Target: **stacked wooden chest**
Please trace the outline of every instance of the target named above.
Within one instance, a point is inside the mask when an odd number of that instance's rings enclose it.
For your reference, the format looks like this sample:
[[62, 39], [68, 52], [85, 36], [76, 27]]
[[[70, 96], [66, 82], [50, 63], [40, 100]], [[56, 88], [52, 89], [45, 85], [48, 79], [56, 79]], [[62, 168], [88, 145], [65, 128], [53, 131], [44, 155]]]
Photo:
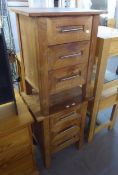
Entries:
[[[39, 98], [39, 107], [40, 115], [44, 117], [44, 121], [48, 122], [48, 127], [46, 127], [46, 132], [49, 136], [49, 147], [48, 156], [54, 153], [75, 142], [79, 142], [79, 145], [82, 145], [84, 134], [84, 128], [86, 115], [87, 105], [88, 98], [90, 97], [90, 83], [92, 70], [94, 59], [99, 18], [100, 11], [88, 10], [90, 11], [84, 11], [77, 9], [36, 9], [20, 8], [18, 9], [12, 9], [17, 13], [17, 18], [19, 33], [21, 61], [21, 74], [22, 78], [21, 91], [25, 91], [25, 93], [31, 95], [34, 91], [38, 94]], [[47, 146], [44, 147], [47, 149]]]

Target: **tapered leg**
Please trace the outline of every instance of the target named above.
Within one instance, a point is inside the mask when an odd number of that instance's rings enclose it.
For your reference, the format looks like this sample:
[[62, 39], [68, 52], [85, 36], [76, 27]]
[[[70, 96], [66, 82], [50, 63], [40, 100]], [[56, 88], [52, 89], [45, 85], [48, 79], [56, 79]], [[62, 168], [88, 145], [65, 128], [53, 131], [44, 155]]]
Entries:
[[51, 159], [50, 144], [50, 134], [49, 121], [49, 117], [45, 117], [44, 121], [43, 122], [43, 132], [44, 146], [44, 160], [45, 166], [46, 168], [50, 168], [51, 164]]
[[110, 120], [111, 121], [110, 125], [108, 129], [110, 130], [113, 129], [114, 125], [115, 125], [118, 114], [118, 104], [117, 104], [113, 106], [112, 112]]
[[94, 136], [96, 123], [98, 111], [98, 102], [94, 102], [93, 107], [92, 105], [92, 109], [90, 113], [90, 122], [89, 127], [88, 140], [89, 143], [92, 142]]
[[86, 100], [82, 105], [81, 114], [81, 126], [80, 130], [79, 141], [77, 146], [79, 147], [77, 148], [81, 148], [83, 146], [84, 140], [84, 132], [86, 120], [87, 109], [88, 103]]

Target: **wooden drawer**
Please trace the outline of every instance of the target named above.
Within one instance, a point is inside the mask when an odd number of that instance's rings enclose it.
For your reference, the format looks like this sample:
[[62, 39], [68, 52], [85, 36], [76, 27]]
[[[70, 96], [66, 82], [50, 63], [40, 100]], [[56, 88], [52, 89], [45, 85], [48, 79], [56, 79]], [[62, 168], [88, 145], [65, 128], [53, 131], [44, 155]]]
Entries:
[[1, 138], [0, 139], [0, 167], [3, 167], [8, 165], [11, 164], [11, 161], [14, 162], [29, 154], [31, 154], [31, 145], [30, 140], [29, 133], [27, 128], [20, 130], [14, 133], [12, 133], [5, 137]]
[[[50, 116], [50, 127], [52, 128], [56, 126], [60, 126], [62, 124], [67, 122], [65, 121], [72, 121], [74, 118], [74, 120], [77, 119], [80, 121], [81, 118], [79, 114], [78, 116], [74, 109], [67, 109], [65, 110], [64, 111]], [[79, 109], [77, 110], [79, 110], [81, 106], [76, 107]]]
[[55, 145], [53, 145], [55, 144], [51, 145], [51, 153], [53, 154], [61, 150], [62, 150], [67, 147], [79, 141], [79, 137], [78, 134], [70, 138], [66, 138], [64, 141], [59, 144]]
[[54, 137], [51, 139], [51, 143], [52, 147], [58, 147], [62, 145], [63, 143], [76, 137], [77, 135], [78, 137], [78, 142], [79, 140], [80, 128], [76, 125], [74, 125], [69, 127], [63, 131], [59, 133]]
[[66, 110], [64, 111], [59, 113], [51, 116], [50, 119], [51, 138], [51, 145], [52, 151], [53, 153], [62, 149], [68, 145], [69, 145], [76, 142], [77, 141], [79, 141], [80, 130], [81, 122], [81, 116], [78, 114], [77, 114], [75, 110]]
[[88, 62], [89, 53], [89, 49], [90, 43], [89, 41], [86, 41], [82, 42], [72, 43], [60, 45], [54, 46], [49, 47], [48, 52], [48, 56], [49, 54], [48, 58], [49, 70], [54, 69], [56, 69], [72, 65], [75, 65], [79, 63], [84, 63]]
[[13, 162], [12, 159], [8, 164], [8, 162], [1, 165], [0, 166], [0, 175], [33, 175], [33, 173], [35, 170], [34, 163], [32, 157], [32, 155], [31, 154], [27, 154], [27, 156], [25, 156], [21, 159], [17, 159], [19, 160]]
[[59, 69], [54, 71], [50, 71], [49, 74], [50, 85], [49, 88], [50, 94], [52, 94], [60, 92], [64, 90], [72, 88], [77, 86], [82, 85], [86, 83], [87, 66], [87, 64], [78, 64], [80, 65], [76, 65], [72, 67], [62, 68], [64, 69]]
[[92, 21], [92, 16], [84, 17], [66, 17], [48, 18], [47, 21], [47, 29], [48, 43], [49, 45], [53, 45], [65, 43], [75, 42], [77, 41], [90, 40], [91, 35]]
[[75, 111], [67, 112], [69, 111], [66, 111], [62, 112], [56, 115], [52, 116], [51, 115], [50, 122], [51, 132], [54, 133], [58, 133], [66, 128], [70, 126], [77, 125], [79, 126], [80, 124], [81, 118], [79, 114], [78, 115]]

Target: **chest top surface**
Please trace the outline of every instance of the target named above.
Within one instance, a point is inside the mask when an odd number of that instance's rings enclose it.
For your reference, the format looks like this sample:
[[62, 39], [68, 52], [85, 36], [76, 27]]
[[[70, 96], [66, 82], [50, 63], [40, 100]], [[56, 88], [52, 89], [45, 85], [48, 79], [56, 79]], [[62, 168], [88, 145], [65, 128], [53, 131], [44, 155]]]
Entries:
[[96, 10], [86, 10], [78, 8], [33, 8], [23, 7], [20, 7], [16, 8], [10, 8], [10, 10], [18, 14], [21, 14], [26, 16], [37, 17], [47, 17], [62, 16], [69, 16], [84, 15], [98, 15], [104, 13], [106, 13], [106, 11]]

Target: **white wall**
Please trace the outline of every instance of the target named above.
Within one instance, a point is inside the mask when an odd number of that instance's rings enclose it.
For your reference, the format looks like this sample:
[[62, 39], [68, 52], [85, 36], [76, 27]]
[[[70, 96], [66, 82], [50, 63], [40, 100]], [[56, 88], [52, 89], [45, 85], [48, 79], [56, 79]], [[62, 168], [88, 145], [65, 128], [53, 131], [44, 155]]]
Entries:
[[115, 14], [116, 4], [116, 0], [108, 0], [108, 18], [114, 18]]
[[16, 21], [16, 17], [15, 13], [14, 13], [10, 11], [10, 16], [12, 31], [14, 40], [16, 52], [19, 52], [19, 46], [18, 37], [17, 26]]
[[29, 0], [29, 7], [34, 8], [49, 8], [54, 7], [54, 0]]

